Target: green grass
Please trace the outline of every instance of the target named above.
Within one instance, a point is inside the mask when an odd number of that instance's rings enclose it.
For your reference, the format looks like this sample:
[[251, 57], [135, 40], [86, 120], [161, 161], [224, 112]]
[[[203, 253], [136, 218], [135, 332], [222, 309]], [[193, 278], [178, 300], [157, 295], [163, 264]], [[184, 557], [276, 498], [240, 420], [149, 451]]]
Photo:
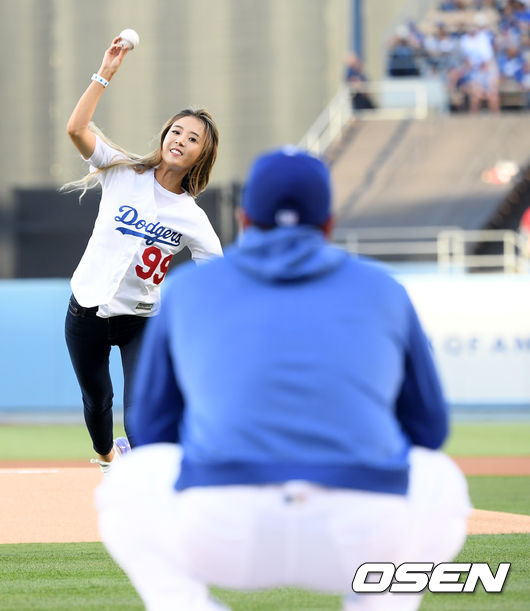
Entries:
[[[90, 438], [84, 425], [57, 425], [0, 425], [0, 460], [68, 460], [85, 459], [92, 456], [93, 452]], [[114, 437], [124, 435], [123, 424], [116, 424], [114, 428]]]
[[466, 545], [456, 559], [457, 562], [487, 562], [492, 570], [496, 571], [499, 562], [511, 562], [511, 567], [502, 592], [497, 594], [487, 594], [479, 583], [475, 592], [467, 594], [436, 594], [426, 593], [419, 611], [527, 611], [530, 597], [529, 585], [530, 581], [530, 535], [477, 535], [468, 537]]
[[[7, 611], [81, 609], [99, 611], [133, 611], [144, 607], [124, 573], [116, 565], [100, 543], [73, 543], [69, 544], [36, 544], [0, 545], [0, 609]], [[530, 535], [477, 535], [469, 537], [457, 561], [486, 561], [493, 569], [501, 562], [512, 562], [512, 567], [503, 594], [486, 594], [479, 585], [475, 594], [426, 594], [420, 611], [519, 611], [527, 608], [530, 597]], [[0, 459], [85, 459], [92, 455], [91, 444], [84, 425], [5, 426], [0, 426]], [[450, 455], [530, 455], [530, 423], [522, 422], [507, 423], [489, 422], [485, 423], [455, 423], [446, 450]], [[297, 611], [306, 610], [337, 611], [340, 607], [339, 598], [291, 589], [277, 589], [264, 592], [236, 592], [214, 589], [214, 593], [235, 611]], [[530, 514], [530, 477], [505, 477], [473, 476], [468, 478], [471, 499], [475, 507], [488, 510]], [[117, 425], [115, 435], [123, 434], [123, 427]]]
[[36, 610], [111, 609], [124, 611], [143, 608], [141, 601], [126, 576], [107, 553], [101, 543], [71, 543], [69, 544], [25, 544], [0, 546], [0, 610], [5, 611]]
[[[114, 563], [101, 543], [37, 544], [0, 545], [0, 608], [4, 611], [39, 610], [68, 610], [77, 609], [107, 611], [122, 611], [143, 609], [141, 602], [124, 573]], [[495, 570], [499, 562], [511, 562], [512, 566], [503, 591], [499, 594], [486, 594], [480, 584], [474, 594], [426, 594], [420, 611], [521, 611], [527, 608], [530, 576], [530, 535], [477, 535], [469, 537], [464, 548], [456, 560], [462, 562], [479, 561], [486, 562]], [[339, 611], [339, 597], [327, 596], [294, 589], [279, 589], [263, 592], [234, 592], [214, 588], [213, 593], [235, 611], [297, 611], [306, 610]]]
[[[91, 443], [85, 426], [81, 424], [57, 425], [0, 425], [0, 460], [35, 459], [83, 459], [92, 455]], [[452, 456], [521, 455], [530, 455], [530, 422], [488, 422], [484, 423], [454, 423], [451, 434], [444, 450]], [[115, 436], [123, 435], [123, 426], [119, 423], [115, 427]]]
[[308, 610], [317, 611], [339, 611], [341, 606], [341, 597], [325, 595], [292, 588], [281, 588], [265, 591], [242, 592], [227, 591], [212, 587], [212, 593], [216, 598], [229, 606], [232, 611], [304, 611]]
[[450, 437], [444, 448], [447, 453], [453, 456], [465, 456], [530, 455], [530, 422], [524, 421], [520, 422], [461, 422], [453, 424]]
[[507, 512], [530, 515], [530, 477], [526, 476], [467, 476], [470, 496], [474, 507], [483, 510]]

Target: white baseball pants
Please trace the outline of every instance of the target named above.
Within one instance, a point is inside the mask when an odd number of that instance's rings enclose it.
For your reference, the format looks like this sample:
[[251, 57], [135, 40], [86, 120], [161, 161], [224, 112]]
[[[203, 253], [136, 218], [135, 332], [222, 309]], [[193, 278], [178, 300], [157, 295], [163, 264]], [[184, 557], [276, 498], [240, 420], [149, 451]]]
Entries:
[[289, 482], [280, 485], [191, 488], [178, 493], [172, 488], [177, 476], [180, 448], [170, 444], [156, 444], [135, 449], [115, 466], [96, 491], [100, 533], [109, 552], [128, 575], [149, 611], [203, 611], [224, 608], [209, 598], [208, 585], [247, 590], [290, 586], [346, 595], [343, 609], [416, 610], [421, 603], [421, 594], [351, 594], [351, 584], [357, 567], [364, 562], [440, 562], [451, 561], [465, 542], [467, 521], [471, 509], [465, 478], [456, 465], [444, 454], [420, 448], [412, 449], [410, 484], [407, 496], [327, 488], [304, 482]]

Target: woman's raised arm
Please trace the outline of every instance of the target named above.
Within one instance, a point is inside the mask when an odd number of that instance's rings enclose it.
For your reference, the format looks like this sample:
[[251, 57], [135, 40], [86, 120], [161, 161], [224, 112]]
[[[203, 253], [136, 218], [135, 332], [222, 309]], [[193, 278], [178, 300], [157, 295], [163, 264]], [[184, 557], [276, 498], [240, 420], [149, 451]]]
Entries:
[[120, 45], [121, 39], [118, 35], [112, 42], [111, 46], [106, 50], [99, 70], [93, 77], [92, 81], [80, 98], [71, 115], [67, 124], [67, 131], [74, 145], [86, 160], [93, 155], [95, 145], [95, 135], [88, 127], [100, 98], [107, 85], [119, 68], [125, 56], [130, 49], [127, 45]]

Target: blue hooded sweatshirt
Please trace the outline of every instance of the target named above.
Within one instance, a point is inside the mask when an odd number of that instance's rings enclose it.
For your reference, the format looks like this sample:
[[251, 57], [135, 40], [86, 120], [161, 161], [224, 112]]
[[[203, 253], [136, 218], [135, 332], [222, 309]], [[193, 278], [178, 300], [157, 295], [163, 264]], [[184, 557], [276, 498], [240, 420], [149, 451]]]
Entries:
[[186, 263], [169, 278], [160, 314], [149, 321], [137, 370], [137, 380], [130, 422], [139, 445], [161, 442], [181, 443], [183, 456], [176, 488], [180, 490], [191, 486], [256, 485], [302, 479], [326, 486], [399, 494], [406, 494], [408, 483], [408, 456], [411, 445], [440, 448], [448, 432], [448, 413], [426, 339], [405, 289], [375, 263], [356, 258], [328, 244], [319, 230], [304, 225], [263, 231], [252, 227], [220, 258], [198, 267]]

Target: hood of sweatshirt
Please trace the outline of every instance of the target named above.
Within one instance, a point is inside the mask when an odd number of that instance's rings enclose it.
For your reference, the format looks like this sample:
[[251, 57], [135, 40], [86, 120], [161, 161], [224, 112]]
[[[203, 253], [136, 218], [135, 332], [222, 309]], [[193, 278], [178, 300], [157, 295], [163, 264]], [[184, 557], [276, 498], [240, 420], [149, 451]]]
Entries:
[[231, 248], [225, 253], [225, 257], [232, 261], [238, 268], [255, 277], [264, 281], [275, 282], [306, 279], [329, 273], [338, 267], [348, 256], [346, 252], [330, 245], [326, 240], [322, 232], [317, 228], [306, 226], [280, 227], [268, 230], [261, 230], [255, 227], [247, 228], [239, 238], [238, 245]]

